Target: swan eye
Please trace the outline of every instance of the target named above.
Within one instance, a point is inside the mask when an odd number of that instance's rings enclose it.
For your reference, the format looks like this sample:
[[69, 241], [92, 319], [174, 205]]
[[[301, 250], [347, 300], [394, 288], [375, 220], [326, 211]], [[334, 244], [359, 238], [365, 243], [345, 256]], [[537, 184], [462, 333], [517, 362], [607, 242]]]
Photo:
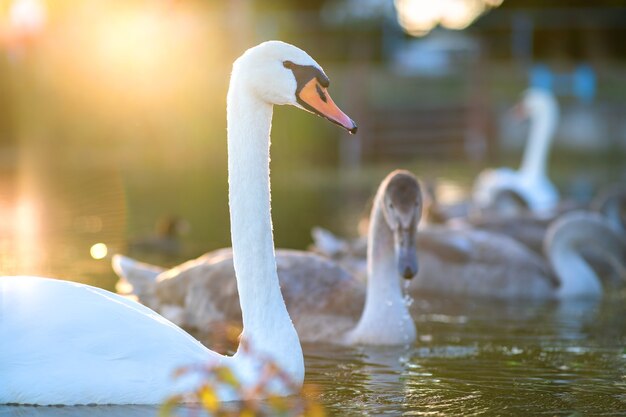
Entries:
[[283, 66], [288, 69], [293, 69], [294, 67], [294, 63], [291, 61], [287, 60], [282, 62]]

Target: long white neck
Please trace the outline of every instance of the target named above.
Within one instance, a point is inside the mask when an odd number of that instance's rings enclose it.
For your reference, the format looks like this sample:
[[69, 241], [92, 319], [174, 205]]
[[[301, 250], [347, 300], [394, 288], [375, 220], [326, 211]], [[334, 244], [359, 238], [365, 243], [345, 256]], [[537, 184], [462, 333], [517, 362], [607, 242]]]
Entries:
[[358, 324], [348, 337], [352, 342], [379, 345], [398, 345], [412, 343], [416, 338], [416, 330], [401, 289], [400, 279], [394, 247], [394, 236], [386, 221], [382, 212], [383, 192], [379, 191], [375, 199], [371, 214], [368, 238], [367, 267], [368, 276], [366, 300], [364, 310]]
[[558, 116], [557, 110], [549, 107], [545, 111], [533, 113], [530, 123], [529, 136], [520, 168], [520, 172], [525, 176], [529, 178], [534, 179], [546, 176], [546, 169], [548, 156], [555, 130]]
[[288, 314], [280, 289], [276, 268], [270, 207], [269, 156], [271, 121], [273, 107], [250, 94], [240, 83], [240, 73], [233, 71], [227, 104], [228, 142], [228, 168], [231, 233], [234, 263], [243, 321], [243, 340], [248, 344], [255, 354], [270, 355], [298, 382], [304, 376], [304, 366], [302, 352], [298, 337]]

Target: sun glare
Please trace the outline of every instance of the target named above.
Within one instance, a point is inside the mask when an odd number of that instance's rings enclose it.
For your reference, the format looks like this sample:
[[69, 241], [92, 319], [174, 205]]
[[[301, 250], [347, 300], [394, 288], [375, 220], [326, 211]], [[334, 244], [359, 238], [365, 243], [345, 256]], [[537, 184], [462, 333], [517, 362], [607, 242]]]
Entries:
[[395, 0], [395, 4], [399, 22], [403, 29], [409, 34], [413, 36], [423, 36], [427, 34], [438, 25], [451, 29], [458, 30], [466, 28], [478, 17], [490, 7], [498, 7], [502, 2], [502, 0], [439, 0], [435, 1], [429, 0]]
[[436, 25], [441, 13], [441, 4], [438, 2], [434, 2], [426, 0], [397, 0], [395, 1], [399, 22], [404, 29], [408, 33], [414, 36], [423, 36], [432, 30]]
[[465, 0], [456, 0], [454, 1], [448, 1], [448, 7], [445, 13], [441, 15], [440, 19], [441, 25], [449, 29], [460, 30], [469, 26], [485, 9], [485, 4], [480, 0], [469, 1]]
[[171, 111], [188, 91], [198, 87], [208, 75], [206, 61], [211, 60], [216, 61], [222, 56], [221, 51], [222, 46], [213, 44], [220, 30], [211, 22], [217, 16], [200, 3], [124, 1], [112, 0], [79, 3], [74, 7], [57, 11], [44, 45], [38, 52], [50, 65], [46, 74], [46, 80], [55, 90], [56, 95], [82, 109], [87, 107], [106, 118], [125, 117], [134, 112]]
[[16, 252], [18, 260], [17, 265], [18, 269], [31, 271], [39, 268], [41, 254], [39, 250], [41, 234], [40, 229], [40, 213], [34, 199], [29, 195], [20, 195], [14, 209], [14, 215], [13, 232], [16, 244]]
[[46, 10], [43, 3], [39, 0], [14, 0], [9, 7], [9, 22], [12, 29], [30, 33], [34, 33], [40, 31], [46, 23]]
[[142, 75], [144, 80], [153, 81], [152, 74], [159, 70], [160, 66], [167, 65], [167, 57], [170, 47], [167, 43], [168, 31], [166, 16], [160, 14], [156, 11], [145, 11], [131, 9], [119, 11], [108, 18], [106, 24], [97, 26], [94, 48], [95, 56], [100, 60], [100, 64], [112, 75], [131, 78], [136, 81], [143, 80], [136, 75]]

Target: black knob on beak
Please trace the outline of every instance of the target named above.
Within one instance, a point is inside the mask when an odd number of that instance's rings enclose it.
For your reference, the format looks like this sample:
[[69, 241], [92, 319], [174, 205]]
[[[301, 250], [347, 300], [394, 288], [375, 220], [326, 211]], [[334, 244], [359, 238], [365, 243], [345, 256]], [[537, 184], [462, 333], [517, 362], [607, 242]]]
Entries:
[[419, 268], [418, 267], [417, 251], [415, 247], [411, 245], [406, 245], [398, 250], [398, 256], [397, 261], [398, 273], [405, 279], [412, 279], [416, 275]]
[[406, 266], [404, 269], [402, 276], [406, 279], [412, 279], [416, 274], [416, 270], [410, 267], [411, 266]]

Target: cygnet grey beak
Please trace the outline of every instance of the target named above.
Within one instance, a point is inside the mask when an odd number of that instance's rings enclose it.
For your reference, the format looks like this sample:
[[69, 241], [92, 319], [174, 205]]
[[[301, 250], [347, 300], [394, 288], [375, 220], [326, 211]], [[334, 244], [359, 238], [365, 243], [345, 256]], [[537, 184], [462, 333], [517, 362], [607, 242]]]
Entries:
[[398, 257], [398, 270], [401, 276], [405, 279], [412, 279], [417, 274], [418, 270], [418, 266], [417, 251], [414, 245], [407, 245], [399, 248]]

